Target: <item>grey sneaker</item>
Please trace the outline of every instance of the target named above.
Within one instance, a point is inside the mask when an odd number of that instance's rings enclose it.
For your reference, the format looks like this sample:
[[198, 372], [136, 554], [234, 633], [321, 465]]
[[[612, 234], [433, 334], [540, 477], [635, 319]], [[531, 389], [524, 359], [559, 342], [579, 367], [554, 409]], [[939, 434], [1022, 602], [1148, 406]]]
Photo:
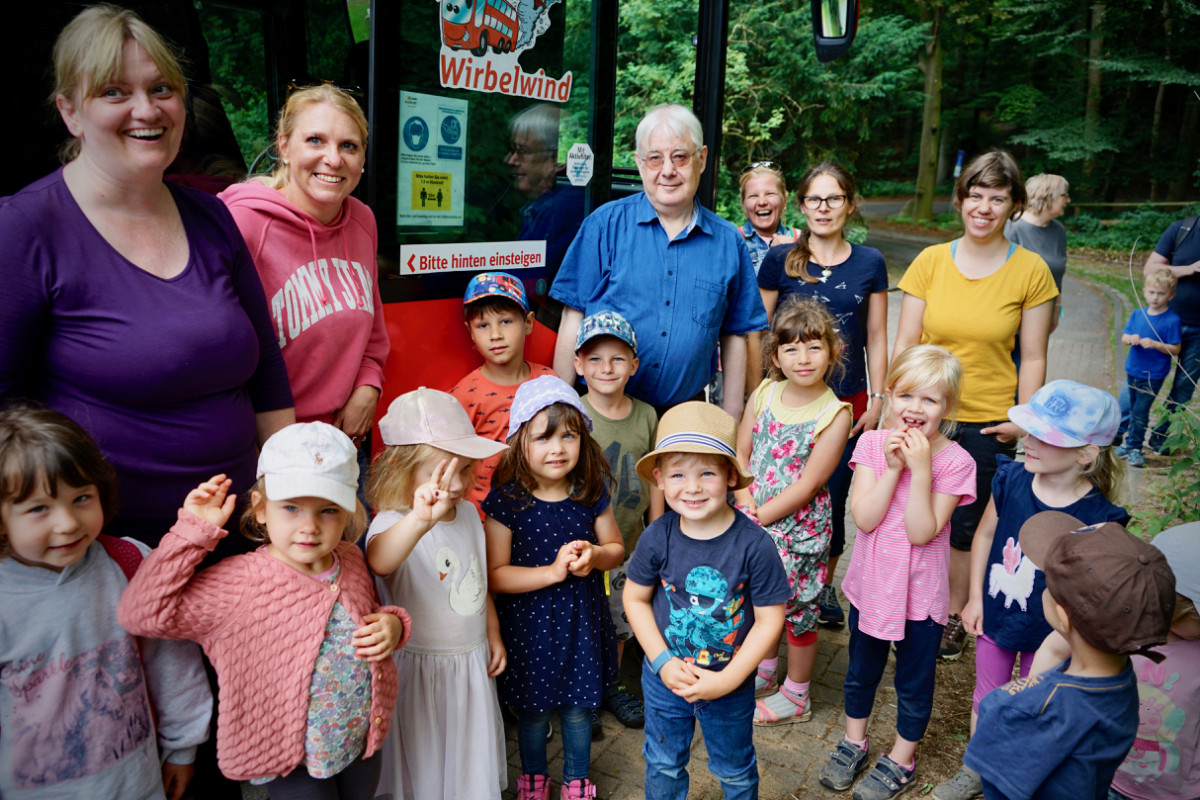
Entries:
[[915, 786], [915, 766], [910, 770], [902, 767], [885, 755], [881, 755], [871, 770], [854, 787], [852, 794], [853, 800], [890, 800]]
[[817, 601], [819, 624], [825, 627], [841, 629], [844, 624], [844, 612], [838, 600], [836, 589], [831, 585], [824, 585], [819, 593]]
[[945, 627], [937, 656], [947, 661], [954, 661], [961, 657], [966, 645], [966, 633], [959, 615], [951, 614]]
[[869, 741], [867, 748], [860, 748], [843, 738], [829, 755], [819, 774], [819, 782], [828, 788], [838, 791], [843, 791], [853, 785], [855, 778], [866, 766], [869, 754]]
[[937, 786], [932, 793], [933, 800], [972, 800], [983, 796], [983, 791], [980, 775], [969, 767], [963, 765], [955, 776]]

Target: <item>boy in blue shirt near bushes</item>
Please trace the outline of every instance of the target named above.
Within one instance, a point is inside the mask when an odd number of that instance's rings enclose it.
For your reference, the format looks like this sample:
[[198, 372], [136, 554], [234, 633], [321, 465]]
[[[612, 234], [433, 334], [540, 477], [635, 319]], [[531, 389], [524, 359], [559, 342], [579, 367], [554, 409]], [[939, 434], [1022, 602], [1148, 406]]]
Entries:
[[625, 612], [644, 653], [642, 684], [645, 707], [645, 793], [650, 800], [686, 800], [689, 782], [686, 769], [696, 720], [700, 721], [712, 773], [719, 779], [726, 800], [757, 798], [759, 777], [753, 741], [754, 675], [758, 663], [776, 648], [784, 620], [784, 604], [792, 592], [775, 548], [766, 531], [727, 504], [727, 491], [748, 486], [752, 478], [736, 460], [736, 420], [714, 405], [693, 401], [671, 408], [659, 421], [656, 448], [637, 462], [638, 475], [658, 485], [670, 510], [646, 528], [628, 565], [624, 596]]
[[[1143, 291], [1147, 307], [1135, 309], [1123, 330], [1122, 343], [1130, 347], [1125, 365], [1129, 400], [1128, 433], [1124, 444], [1116, 451], [1134, 467], [1145, 467], [1142, 448], [1151, 408], [1171, 368], [1173, 356], [1179, 355], [1182, 339], [1181, 318], [1167, 307], [1175, 294], [1177, 279], [1170, 269], [1160, 268], [1146, 276]], [[1117, 436], [1124, 432], [1125, 419]]]

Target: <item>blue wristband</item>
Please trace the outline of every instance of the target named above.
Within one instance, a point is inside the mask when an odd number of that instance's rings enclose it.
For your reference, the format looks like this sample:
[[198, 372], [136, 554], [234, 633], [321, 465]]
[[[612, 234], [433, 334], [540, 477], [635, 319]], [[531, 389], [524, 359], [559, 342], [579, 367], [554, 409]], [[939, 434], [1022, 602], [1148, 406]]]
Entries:
[[658, 675], [662, 667], [670, 660], [675, 657], [668, 647], [662, 651], [651, 663], [650, 667], [653, 674]]

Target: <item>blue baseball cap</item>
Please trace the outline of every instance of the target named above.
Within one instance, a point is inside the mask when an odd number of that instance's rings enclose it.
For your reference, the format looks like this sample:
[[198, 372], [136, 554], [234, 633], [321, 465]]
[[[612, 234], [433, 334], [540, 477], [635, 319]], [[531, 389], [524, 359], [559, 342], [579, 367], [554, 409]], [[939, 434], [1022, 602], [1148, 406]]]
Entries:
[[530, 310], [524, 287], [520, 279], [508, 273], [502, 272], [484, 272], [476, 275], [471, 279], [465, 291], [463, 301], [465, 305], [489, 297], [503, 297], [517, 303], [527, 314]]
[[1087, 445], [1107, 446], [1113, 444], [1120, 421], [1120, 410], [1116, 399], [1107, 392], [1072, 380], [1055, 380], [1042, 387], [1034, 394], [1029, 403], [1015, 406], [1008, 411], [1008, 418], [1023, 430], [1048, 444], [1060, 447], [1081, 447]]
[[576, 353], [591, 339], [601, 336], [613, 336], [628, 345], [636, 357], [637, 351], [637, 344], [636, 335], [632, 326], [623, 316], [614, 311], [602, 310], [583, 319], [576, 337], [575, 348]]

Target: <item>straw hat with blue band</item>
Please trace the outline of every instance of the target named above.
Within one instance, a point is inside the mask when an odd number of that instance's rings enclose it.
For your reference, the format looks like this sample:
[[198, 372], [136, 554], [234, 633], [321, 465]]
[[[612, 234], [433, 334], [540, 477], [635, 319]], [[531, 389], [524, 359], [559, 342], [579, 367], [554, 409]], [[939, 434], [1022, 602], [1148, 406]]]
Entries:
[[676, 406], [667, 411], [659, 421], [656, 447], [637, 462], [637, 475], [652, 484], [656, 482], [652, 471], [657, 465], [658, 456], [668, 453], [710, 454], [725, 457], [737, 471], [738, 479], [735, 489], [746, 488], [754, 479], [736, 457], [736, 445], [737, 423], [731, 415], [714, 405], [699, 401], [689, 401]]

